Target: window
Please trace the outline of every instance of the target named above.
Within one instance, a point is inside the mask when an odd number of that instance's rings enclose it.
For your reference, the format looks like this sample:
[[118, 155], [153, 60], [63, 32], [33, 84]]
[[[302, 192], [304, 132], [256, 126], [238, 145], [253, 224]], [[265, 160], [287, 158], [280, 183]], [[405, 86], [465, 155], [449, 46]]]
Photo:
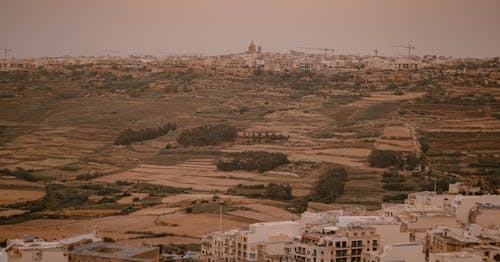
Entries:
[[347, 250], [336, 250], [336, 257], [348, 256], [347, 255]]

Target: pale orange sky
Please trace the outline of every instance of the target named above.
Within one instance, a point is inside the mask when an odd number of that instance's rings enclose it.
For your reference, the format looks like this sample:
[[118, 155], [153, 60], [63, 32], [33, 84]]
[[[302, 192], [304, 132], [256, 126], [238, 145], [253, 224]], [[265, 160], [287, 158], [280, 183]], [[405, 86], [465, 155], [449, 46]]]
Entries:
[[382, 55], [405, 54], [403, 49], [389, 48], [390, 44], [414, 44], [418, 55], [433, 54], [459, 56], [500, 56], [500, 0], [0, 0], [0, 48], [6, 47], [15, 50], [10, 54], [18, 57], [72, 55], [93, 55], [106, 54], [105, 50], [120, 50], [122, 55], [133, 54], [150, 54], [161, 55], [173, 53], [200, 54], [216, 54], [242, 52], [252, 39], [266, 51], [286, 51], [302, 46], [334, 48], [338, 53], [370, 54], [376, 47]]

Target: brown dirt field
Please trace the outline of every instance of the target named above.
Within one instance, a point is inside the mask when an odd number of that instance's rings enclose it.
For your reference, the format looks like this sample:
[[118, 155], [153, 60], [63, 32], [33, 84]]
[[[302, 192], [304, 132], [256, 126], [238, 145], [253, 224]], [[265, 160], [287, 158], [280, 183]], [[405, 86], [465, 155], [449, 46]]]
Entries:
[[411, 138], [411, 133], [409, 128], [408, 127], [400, 126], [389, 126], [385, 127], [383, 132], [383, 136], [389, 138], [389, 137], [406, 138]]
[[239, 184], [244, 184], [248, 185], [280, 179], [273, 176], [265, 175], [253, 172], [239, 171], [228, 172], [218, 171], [212, 161], [205, 162], [195, 161], [188, 161], [180, 164], [168, 166], [152, 165], [141, 165], [125, 172], [98, 178], [94, 181], [113, 183], [119, 180], [132, 181], [141, 181], [158, 184], [176, 187], [191, 188], [195, 190], [207, 191], [216, 190], [224, 191]]
[[121, 244], [133, 246], [134, 245], [145, 245], [143, 246], [157, 245], [180, 244], [184, 244], [201, 243], [201, 238], [196, 237], [191, 237], [171, 236], [167, 236], [169, 237], [137, 239], [125, 240], [116, 241]]
[[76, 216], [86, 216], [91, 217], [109, 215], [113, 214], [117, 214], [121, 211], [120, 210], [114, 209], [63, 209], [63, 210], [44, 212], [44, 214], [55, 214], [59, 215]]
[[272, 206], [260, 204], [246, 204], [240, 206], [251, 210], [253, 211], [245, 210], [239, 210], [230, 212], [229, 214], [242, 217], [245, 217], [260, 221], [269, 221], [290, 220], [294, 220], [299, 218], [299, 217], [290, 212], [283, 209]]
[[139, 197], [137, 198], [141, 199], [148, 196], [148, 194], [144, 193], [131, 193], [131, 196], [125, 197], [124, 197], [120, 199], [115, 203], [120, 204], [128, 204], [133, 203], [133, 199], [136, 197]]
[[29, 201], [36, 200], [41, 198], [45, 195], [45, 191], [25, 190], [4, 189], [0, 189], [0, 205], [10, 204]]
[[0, 211], [0, 217], [8, 217], [14, 215], [18, 215], [23, 214], [30, 211], [15, 209], [10, 209], [8, 210]]
[[161, 215], [172, 214], [178, 211], [180, 209], [178, 208], [164, 207], [160, 206], [157, 206], [153, 207], [141, 209], [132, 213], [132, 215]]
[[24, 180], [9, 178], [0, 177], [0, 185], [10, 185], [19, 186], [38, 187], [43, 188], [43, 185], [35, 182], [32, 182]]
[[[14, 225], [0, 225], [0, 239], [9, 238], [21, 237], [25, 235], [35, 235], [45, 239], [57, 239], [80, 234], [96, 229], [104, 236], [110, 236], [120, 240], [129, 238], [131, 236], [125, 231], [150, 231], [159, 233], [164, 232], [173, 233], [179, 235], [198, 238], [205, 234], [214, 230], [218, 230], [219, 224], [219, 216], [216, 214], [193, 214], [175, 213], [161, 216], [153, 215], [142, 215], [112, 216], [97, 218], [76, 220], [72, 219], [41, 219], [24, 222]], [[255, 221], [251, 220], [227, 215], [223, 217], [223, 229], [226, 230], [243, 226]], [[193, 241], [195, 244], [199, 241]]]

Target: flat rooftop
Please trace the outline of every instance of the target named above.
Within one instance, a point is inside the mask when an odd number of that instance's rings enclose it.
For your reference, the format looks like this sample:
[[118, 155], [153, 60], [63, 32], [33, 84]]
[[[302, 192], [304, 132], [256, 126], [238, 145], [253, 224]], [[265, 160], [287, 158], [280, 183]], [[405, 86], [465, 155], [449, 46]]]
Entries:
[[67, 252], [67, 254], [83, 255], [88, 256], [104, 258], [117, 259], [134, 262], [148, 262], [153, 261], [150, 259], [138, 258], [136, 257], [144, 253], [153, 251], [157, 249], [156, 247], [145, 247], [129, 246], [119, 245], [114, 243], [100, 242], [96, 242], [78, 247], [71, 251]]

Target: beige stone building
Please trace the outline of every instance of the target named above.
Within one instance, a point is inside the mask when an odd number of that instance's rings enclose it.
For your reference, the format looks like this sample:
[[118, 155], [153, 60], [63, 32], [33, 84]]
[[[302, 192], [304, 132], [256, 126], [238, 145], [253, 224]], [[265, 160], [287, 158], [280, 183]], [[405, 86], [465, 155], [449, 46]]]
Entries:
[[384, 245], [382, 249], [378, 252], [368, 252], [363, 254], [363, 262], [392, 262], [396, 261], [415, 262], [425, 262], [425, 255], [423, 252], [423, 247], [421, 244], [414, 242], [408, 242], [406, 243], [400, 243]]
[[324, 262], [328, 261], [343, 262], [361, 262], [362, 253], [366, 252], [377, 251], [380, 245], [380, 237], [376, 232], [375, 227], [365, 226], [358, 226], [350, 225], [344, 227], [330, 226], [318, 227], [314, 228], [303, 234], [295, 241], [290, 245], [289, 250], [284, 252], [289, 256], [288, 261], [311, 262]]
[[[466, 250], [475, 250], [475, 253], [483, 257], [485, 261], [500, 261], [500, 256], [498, 251], [500, 251], [500, 231], [497, 229], [488, 229], [476, 224], [470, 224], [466, 226], [454, 228], [446, 227], [441, 227], [427, 231], [426, 244], [426, 252], [430, 254], [439, 253], [462, 252]], [[496, 260], [492, 259], [496, 256]]]
[[202, 238], [202, 243], [200, 260], [209, 262], [216, 261], [281, 261], [285, 245], [293, 241], [294, 237], [300, 234], [300, 226], [298, 222], [290, 221], [279, 221], [277, 222], [265, 222], [252, 224], [247, 228], [236, 229], [224, 232], [216, 232], [208, 234]]

